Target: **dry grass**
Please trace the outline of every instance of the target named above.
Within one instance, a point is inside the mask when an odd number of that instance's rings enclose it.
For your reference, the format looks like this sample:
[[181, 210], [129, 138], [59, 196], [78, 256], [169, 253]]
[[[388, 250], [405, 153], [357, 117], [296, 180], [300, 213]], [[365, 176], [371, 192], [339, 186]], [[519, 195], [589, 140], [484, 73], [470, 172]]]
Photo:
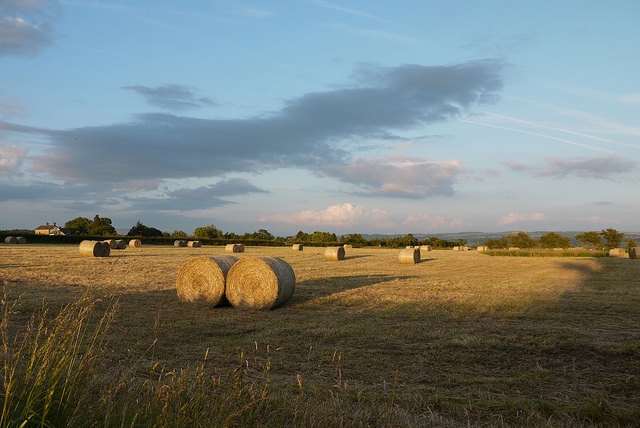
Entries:
[[107, 376], [115, 376], [135, 361], [142, 377], [159, 363], [169, 371], [200, 364], [206, 351], [212, 366], [234, 368], [241, 350], [249, 378], [262, 379], [267, 364], [272, 406], [279, 405], [291, 424], [328, 425], [327, 411], [347, 425], [430, 425], [640, 425], [640, 263], [636, 260], [614, 258], [490, 257], [474, 252], [433, 251], [425, 253], [422, 261], [414, 265], [399, 265], [397, 249], [351, 249], [341, 263], [324, 262], [324, 249], [309, 247], [298, 253], [288, 248], [247, 247], [238, 257], [253, 256], [279, 257], [289, 263], [296, 275], [296, 292], [284, 307], [265, 312], [249, 312], [178, 301], [174, 284], [181, 264], [194, 257], [226, 254], [224, 247], [181, 248], [145, 246], [114, 253], [106, 258], [79, 257], [76, 246], [49, 247], [0, 245], [0, 277], [7, 281], [10, 300], [20, 298], [12, 316], [12, 329], [19, 329], [45, 300], [52, 308], [74, 301], [89, 292], [97, 297], [119, 298], [119, 312], [110, 330], [110, 352], [103, 357]]

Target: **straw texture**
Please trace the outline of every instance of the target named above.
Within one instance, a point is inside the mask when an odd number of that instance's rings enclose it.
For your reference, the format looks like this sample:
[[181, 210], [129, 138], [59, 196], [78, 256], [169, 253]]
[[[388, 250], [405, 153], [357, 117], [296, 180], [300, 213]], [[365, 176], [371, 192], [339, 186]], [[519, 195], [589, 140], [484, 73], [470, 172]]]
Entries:
[[178, 297], [181, 301], [190, 302], [202, 300], [216, 306], [226, 303], [225, 292], [225, 284], [227, 275], [231, 267], [238, 261], [237, 257], [230, 255], [222, 255], [210, 257], [203, 256], [191, 259], [182, 265], [178, 273], [176, 281], [176, 288]]
[[249, 256], [241, 259], [231, 267], [227, 275], [226, 288], [226, 297], [234, 308], [258, 310], [268, 310], [284, 305], [291, 297], [295, 290], [295, 273], [288, 263], [279, 258], [271, 257], [253, 257]]
[[239, 253], [244, 252], [244, 245], [242, 244], [227, 244], [225, 247], [225, 252], [230, 253]]
[[324, 256], [324, 260], [327, 261], [337, 261], [344, 260], [345, 255], [345, 251], [344, 247], [340, 246], [342, 247], [328, 247], [325, 249]]
[[187, 241], [185, 240], [175, 240], [174, 243], [174, 247], [186, 247], [187, 245]]
[[131, 239], [129, 242], [129, 247], [137, 248], [141, 247], [142, 243], [140, 239]]
[[303, 244], [293, 244], [292, 247], [293, 250], [296, 251], [303, 251]]
[[79, 252], [81, 256], [96, 257], [108, 257], [110, 253], [110, 245], [107, 243], [102, 241], [84, 240], [79, 244]]
[[188, 241], [187, 243], [187, 247], [192, 247], [197, 248], [195, 247], [200, 247], [202, 246], [201, 241]]
[[640, 247], [632, 247], [630, 248], [629, 249], [629, 258], [632, 259], [639, 259], [640, 257]]
[[17, 242], [17, 238], [13, 236], [8, 236], [6, 237], [4, 242], [8, 244], [16, 244]]
[[420, 262], [420, 249], [416, 247], [412, 248], [406, 248], [401, 250], [399, 254], [399, 264], [415, 264]]

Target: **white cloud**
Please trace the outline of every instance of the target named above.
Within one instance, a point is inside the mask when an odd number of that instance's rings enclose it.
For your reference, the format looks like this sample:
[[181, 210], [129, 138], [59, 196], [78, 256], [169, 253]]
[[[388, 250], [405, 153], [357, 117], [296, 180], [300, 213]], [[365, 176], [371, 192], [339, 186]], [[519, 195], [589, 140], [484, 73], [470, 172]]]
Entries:
[[530, 222], [535, 222], [545, 220], [546, 216], [542, 213], [535, 213], [531, 214], [521, 213], [510, 213], [499, 220], [499, 225], [505, 225], [529, 221]]
[[401, 224], [412, 227], [419, 227], [419, 231], [430, 230], [435, 231], [458, 230], [462, 228], [471, 226], [469, 223], [457, 218], [451, 219], [438, 216], [432, 216], [428, 214], [411, 214]]
[[306, 210], [291, 214], [279, 214], [261, 217], [260, 221], [296, 225], [300, 227], [325, 227], [338, 228], [355, 227], [364, 223], [379, 228], [390, 227], [390, 216], [386, 211], [378, 209], [369, 209], [362, 206], [349, 203], [330, 206], [322, 210]]
[[8, 176], [16, 174], [25, 158], [27, 153], [26, 149], [21, 147], [13, 146], [0, 145], [0, 175]]

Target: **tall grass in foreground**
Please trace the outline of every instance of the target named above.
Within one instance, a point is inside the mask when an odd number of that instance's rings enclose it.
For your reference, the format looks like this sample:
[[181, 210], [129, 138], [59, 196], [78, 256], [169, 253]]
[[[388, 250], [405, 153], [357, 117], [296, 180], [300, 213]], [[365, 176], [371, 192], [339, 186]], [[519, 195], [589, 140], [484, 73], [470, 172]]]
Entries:
[[96, 324], [90, 327], [90, 320], [95, 301], [88, 298], [67, 305], [52, 319], [46, 306], [32, 316], [25, 329], [11, 337], [10, 322], [14, 306], [10, 306], [7, 298], [6, 285], [3, 284], [2, 310], [3, 316], [0, 326], [2, 341], [2, 359], [1, 376], [2, 380], [0, 426], [73, 426], [86, 417], [85, 409], [92, 406], [87, 402], [90, 398], [86, 392], [86, 384], [93, 374], [106, 346], [106, 333], [115, 313], [115, 306], [111, 307]]

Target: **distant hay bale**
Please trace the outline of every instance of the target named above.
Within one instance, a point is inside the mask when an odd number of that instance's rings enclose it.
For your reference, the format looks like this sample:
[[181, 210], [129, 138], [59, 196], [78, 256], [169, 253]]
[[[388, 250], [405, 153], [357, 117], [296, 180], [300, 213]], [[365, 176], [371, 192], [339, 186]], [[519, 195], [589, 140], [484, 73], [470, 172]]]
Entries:
[[345, 256], [345, 251], [344, 247], [328, 247], [325, 249], [324, 256], [324, 260], [327, 261], [337, 261], [344, 260]]
[[239, 253], [244, 252], [244, 248], [245, 249], [243, 244], [227, 244], [225, 247], [225, 252], [230, 253]]
[[629, 250], [629, 258], [632, 259], [640, 259], [640, 247], [630, 247]]
[[79, 252], [81, 256], [96, 257], [108, 257], [110, 253], [110, 246], [108, 243], [101, 241], [87, 240], [83, 240], [79, 246]]
[[260, 310], [269, 310], [283, 305], [291, 298], [295, 289], [295, 273], [288, 263], [277, 257], [255, 257], [249, 256], [241, 259], [231, 267], [227, 275], [226, 288], [226, 297], [234, 308]]
[[293, 250], [298, 251], [303, 251], [303, 244], [293, 244], [292, 247]]
[[354, 247], [350, 244], [344, 244], [343, 247], [345, 250], [347, 249], [351, 249]]
[[478, 252], [484, 252], [489, 251], [489, 250], [488, 246], [478, 246], [477, 249]]
[[106, 243], [110, 246], [110, 249], [116, 249], [116, 240], [114, 239], [109, 239], [107, 240], [102, 241]]
[[27, 242], [26, 238], [21, 236], [17, 236], [19, 237], [16, 237], [17, 244], [26, 244]]
[[420, 257], [421, 257], [419, 248], [407, 248], [400, 250], [399, 257], [399, 264], [415, 264], [420, 262]]
[[174, 247], [186, 247], [188, 242], [185, 240], [175, 240], [174, 243]]
[[137, 248], [141, 247], [142, 243], [140, 239], [131, 239], [129, 242], [129, 247], [136, 248]]
[[188, 302], [192, 302], [198, 300], [202, 300], [217, 306], [226, 302], [225, 291], [226, 276], [232, 266], [238, 261], [237, 257], [230, 255], [221, 255], [210, 257], [204, 256], [191, 259], [182, 265], [178, 273], [176, 281], [176, 288], [178, 297], [181, 301]]
[[203, 246], [202, 245], [201, 241], [188, 241], [187, 243], [187, 247], [191, 247], [196, 248]]
[[613, 248], [609, 250], [609, 256], [612, 257], [624, 257], [626, 256], [626, 252], [624, 248]]
[[511, 251], [518, 251], [521, 249], [518, 247], [509, 247], [508, 250]]
[[421, 245], [419, 248], [421, 252], [424, 251], [432, 251], [432, 246], [430, 245]]
[[5, 241], [3, 241], [7, 244], [16, 244], [17, 242], [17, 238], [13, 236], [7, 236], [6, 238], [5, 236]]
[[126, 249], [127, 245], [127, 243], [126, 241], [122, 239], [119, 239], [115, 241], [115, 249], [120, 249], [118, 250]]

